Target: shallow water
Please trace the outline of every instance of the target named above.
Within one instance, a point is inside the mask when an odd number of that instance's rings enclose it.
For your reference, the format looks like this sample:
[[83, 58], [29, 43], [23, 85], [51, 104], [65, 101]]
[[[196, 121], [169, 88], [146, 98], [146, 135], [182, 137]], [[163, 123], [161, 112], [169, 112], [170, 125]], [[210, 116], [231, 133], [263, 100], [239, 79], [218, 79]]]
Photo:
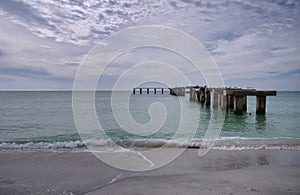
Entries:
[[[188, 145], [189, 138], [193, 137], [194, 141], [201, 140], [205, 134], [211, 118], [212, 109], [196, 102], [190, 102], [188, 99], [188, 94], [184, 97], [179, 97], [181, 101], [177, 97], [166, 94], [141, 94], [131, 95], [129, 101], [130, 114], [137, 123], [145, 124], [150, 121], [151, 117], [149, 113], [149, 108], [152, 103], [159, 102], [164, 105], [167, 112], [166, 119], [158, 131], [147, 136], [137, 135], [123, 130], [114, 118], [114, 114], [117, 114], [123, 110], [112, 112], [111, 103], [111, 92], [97, 92], [96, 97], [95, 104], [97, 116], [106, 134], [99, 134], [97, 145], [101, 138], [101, 145], [108, 146], [111, 144], [111, 140], [121, 145], [130, 146], [155, 147], [167, 143], [171, 146], [183, 146]], [[3, 147], [5, 142], [7, 147], [19, 145], [26, 144], [37, 148], [37, 143], [46, 147], [52, 144], [56, 144], [60, 146], [67, 145], [77, 147], [80, 142], [80, 138], [76, 129], [72, 109], [72, 92], [0, 92], [0, 142]], [[218, 139], [223, 140], [292, 140], [297, 143], [300, 138], [300, 92], [278, 92], [276, 97], [267, 97], [267, 113], [263, 116], [255, 114], [255, 97], [248, 97], [248, 110], [242, 115], [234, 115], [232, 110], [228, 110], [225, 114], [225, 118], [223, 127]], [[177, 128], [179, 127], [182, 111], [180, 108], [180, 101], [184, 109], [186, 109], [189, 117], [188, 122], [184, 127], [186, 131], [176, 134]], [[125, 92], [118, 92], [119, 98], [115, 101], [124, 101]], [[87, 132], [92, 131], [99, 131], [96, 127], [87, 125], [86, 128]], [[191, 131], [194, 127], [198, 127], [195, 135]], [[92, 144], [95, 139], [92, 135], [90, 143]], [[153, 113], [153, 117], [160, 114], [159, 112]], [[148, 130], [141, 128], [141, 132]], [[84, 117], [87, 113], [82, 113]]]

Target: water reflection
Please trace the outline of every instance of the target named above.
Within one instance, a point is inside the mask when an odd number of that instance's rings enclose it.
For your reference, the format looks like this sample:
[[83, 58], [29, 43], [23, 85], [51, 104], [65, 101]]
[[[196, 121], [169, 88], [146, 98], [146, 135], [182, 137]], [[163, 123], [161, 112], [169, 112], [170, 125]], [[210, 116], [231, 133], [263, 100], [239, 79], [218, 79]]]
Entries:
[[256, 130], [264, 131], [266, 128], [266, 116], [264, 115], [256, 115]]

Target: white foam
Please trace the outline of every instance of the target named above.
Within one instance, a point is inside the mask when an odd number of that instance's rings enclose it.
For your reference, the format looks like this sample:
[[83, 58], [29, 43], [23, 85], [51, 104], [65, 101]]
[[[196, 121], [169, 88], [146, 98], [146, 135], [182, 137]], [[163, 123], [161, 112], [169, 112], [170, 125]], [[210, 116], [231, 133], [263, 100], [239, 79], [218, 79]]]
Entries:
[[52, 148], [56, 149], [63, 148], [77, 148], [82, 147], [85, 145], [80, 141], [74, 141], [72, 142], [58, 142], [52, 143], [40, 142], [36, 143], [30, 142], [22, 144], [10, 143], [1, 143], [0, 145], [0, 149], [43, 149]]
[[154, 139], [156, 138], [148, 139], [122, 140], [120, 140], [115, 143], [114, 141], [106, 139], [107, 140], [92, 139], [84, 142], [80, 141], [60, 142], [51, 143], [41, 142], [35, 143], [31, 142], [22, 144], [12, 143], [0, 143], [0, 149], [51, 149], [70, 148], [68, 149], [76, 148], [80, 148], [86, 146], [91, 149], [92, 147], [96, 150], [108, 152], [127, 152], [133, 148], [155, 148], [159, 147], [172, 148], [184, 148], [188, 147], [193, 148], [206, 148], [207, 143], [211, 143], [215, 142], [213, 149], [228, 150], [236, 150], [259, 149], [293, 149], [300, 150], [300, 139], [282, 138], [273, 138], [269, 139], [263, 138], [246, 138], [236, 137], [226, 138], [222, 137], [217, 140], [206, 140], [205, 143], [200, 139], [194, 139], [190, 141], [183, 139], [174, 139], [170, 140], [164, 139]]

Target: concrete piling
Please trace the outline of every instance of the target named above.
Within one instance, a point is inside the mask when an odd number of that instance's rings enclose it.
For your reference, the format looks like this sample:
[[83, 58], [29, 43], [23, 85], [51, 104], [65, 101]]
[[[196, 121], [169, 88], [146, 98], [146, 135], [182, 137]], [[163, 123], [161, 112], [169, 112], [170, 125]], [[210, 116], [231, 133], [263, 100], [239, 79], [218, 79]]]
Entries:
[[266, 96], [256, 96], [256, 114], [260, 115], [264, 115], [266, 111]]
[[243, 96], [243, 111], [247, 111], [247, 96]]
[[211, 101], [211, 94], [209, 90], [205, 89], [205, 94], [206, 92], [205, 98], [205, 102], [207, 106], [210, 105]]
[[227, 107], [230, 108], [234, 108], [234, 96], [230, 95], [227, 95]]
[[225, 95], [220, 95], [222, 96], [221, 101], [222, 99], [221, 104], [222, 109], [226, 110], [228, 108], [227, 105], [227, 96]]
[[234, 113], [239, 115], [243, 113], [243, 96], [239, 95], [238, 96], [234, 96]]
[[199, 99], [200, 103], [204, 103], [205, 101], [205, 87], [200, 87], [199, 95]]
[[194, 91], [192, 87], [190, 89], [190, 97], [189, 98], [191, 102], [192, 100], [192, 99]]
[[213, 98], [213, 102], [212, 103], [214, 108], [217, 108], [219, 104], [218, 99], [219, 101], [218, 93], [217, 93], [213, 90], [212, 94]]
[[194, 91], [193, 96], [193, 101], [197, 101], [197, 91]]

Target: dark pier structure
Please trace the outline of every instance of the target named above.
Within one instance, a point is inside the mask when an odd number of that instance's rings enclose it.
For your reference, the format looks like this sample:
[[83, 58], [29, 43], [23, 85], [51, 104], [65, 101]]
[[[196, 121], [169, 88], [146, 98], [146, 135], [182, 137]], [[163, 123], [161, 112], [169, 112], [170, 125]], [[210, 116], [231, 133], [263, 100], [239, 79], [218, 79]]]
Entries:
[[138, 88], [133, 88], [133, 94], [140, 93], [138, 94], [143, 94], [143, 92], [147, 92], [145, 93], [150, 94], [150, 92], [153, 92], [153, 94], [157, 94], [158, 92], [162, 94], [164, 94], [165, 91], [171, 91], [171, 88], [154, 87], [136, 87]]
[[214, 108], [218, 108], [220, 107], [225, 110], [229, 109], [233, 109], [235, 114], [243, 114], [244, 111], [247, 111], [247, 96], [256, 96], [256, 114], [260, 115], [264, 115], [266, 112], [266, 96], [276, 96], [276, 91], [261, 91], [254, 89], [230, 88], [208, 88], [205, 86], [200, 86], [195, 86], [182, 87], [168, 88], [155, 87], [137, 88], [133, 88], [133, 94], [137, 93], [142, 94], [144, 90], [148, 94], [153, 91], [154, 94], [157, 94], [158, 91], [164, 94], [164, 91], [170, 91], [170, 95], [181, 96], [185, 96], [186, 92], [186, 89], [189, 89], [190, 98], [189, 96], [190, 101], [195, 101], [199, 102], [208, 106], [212, 106]]
[[199, 101], [200, 103], [204, 103], [208, 105], [212, 104], [212, 107], [215, 108], [221, 107], [223, 109], [228, 109], [232, 108], [235, 114], [243, 114], [244, 111], [247, 111], [247, 96], [256, 96], [256, 114], [260, 115], [264, 115], [266, 112], [266, 96], [276, 96], [276, 91], [261, 91], [253, 89], [231, 88], [211, 88], [201, 87], [197, 88], [193, 87], [190, 87], [190, 101]]

